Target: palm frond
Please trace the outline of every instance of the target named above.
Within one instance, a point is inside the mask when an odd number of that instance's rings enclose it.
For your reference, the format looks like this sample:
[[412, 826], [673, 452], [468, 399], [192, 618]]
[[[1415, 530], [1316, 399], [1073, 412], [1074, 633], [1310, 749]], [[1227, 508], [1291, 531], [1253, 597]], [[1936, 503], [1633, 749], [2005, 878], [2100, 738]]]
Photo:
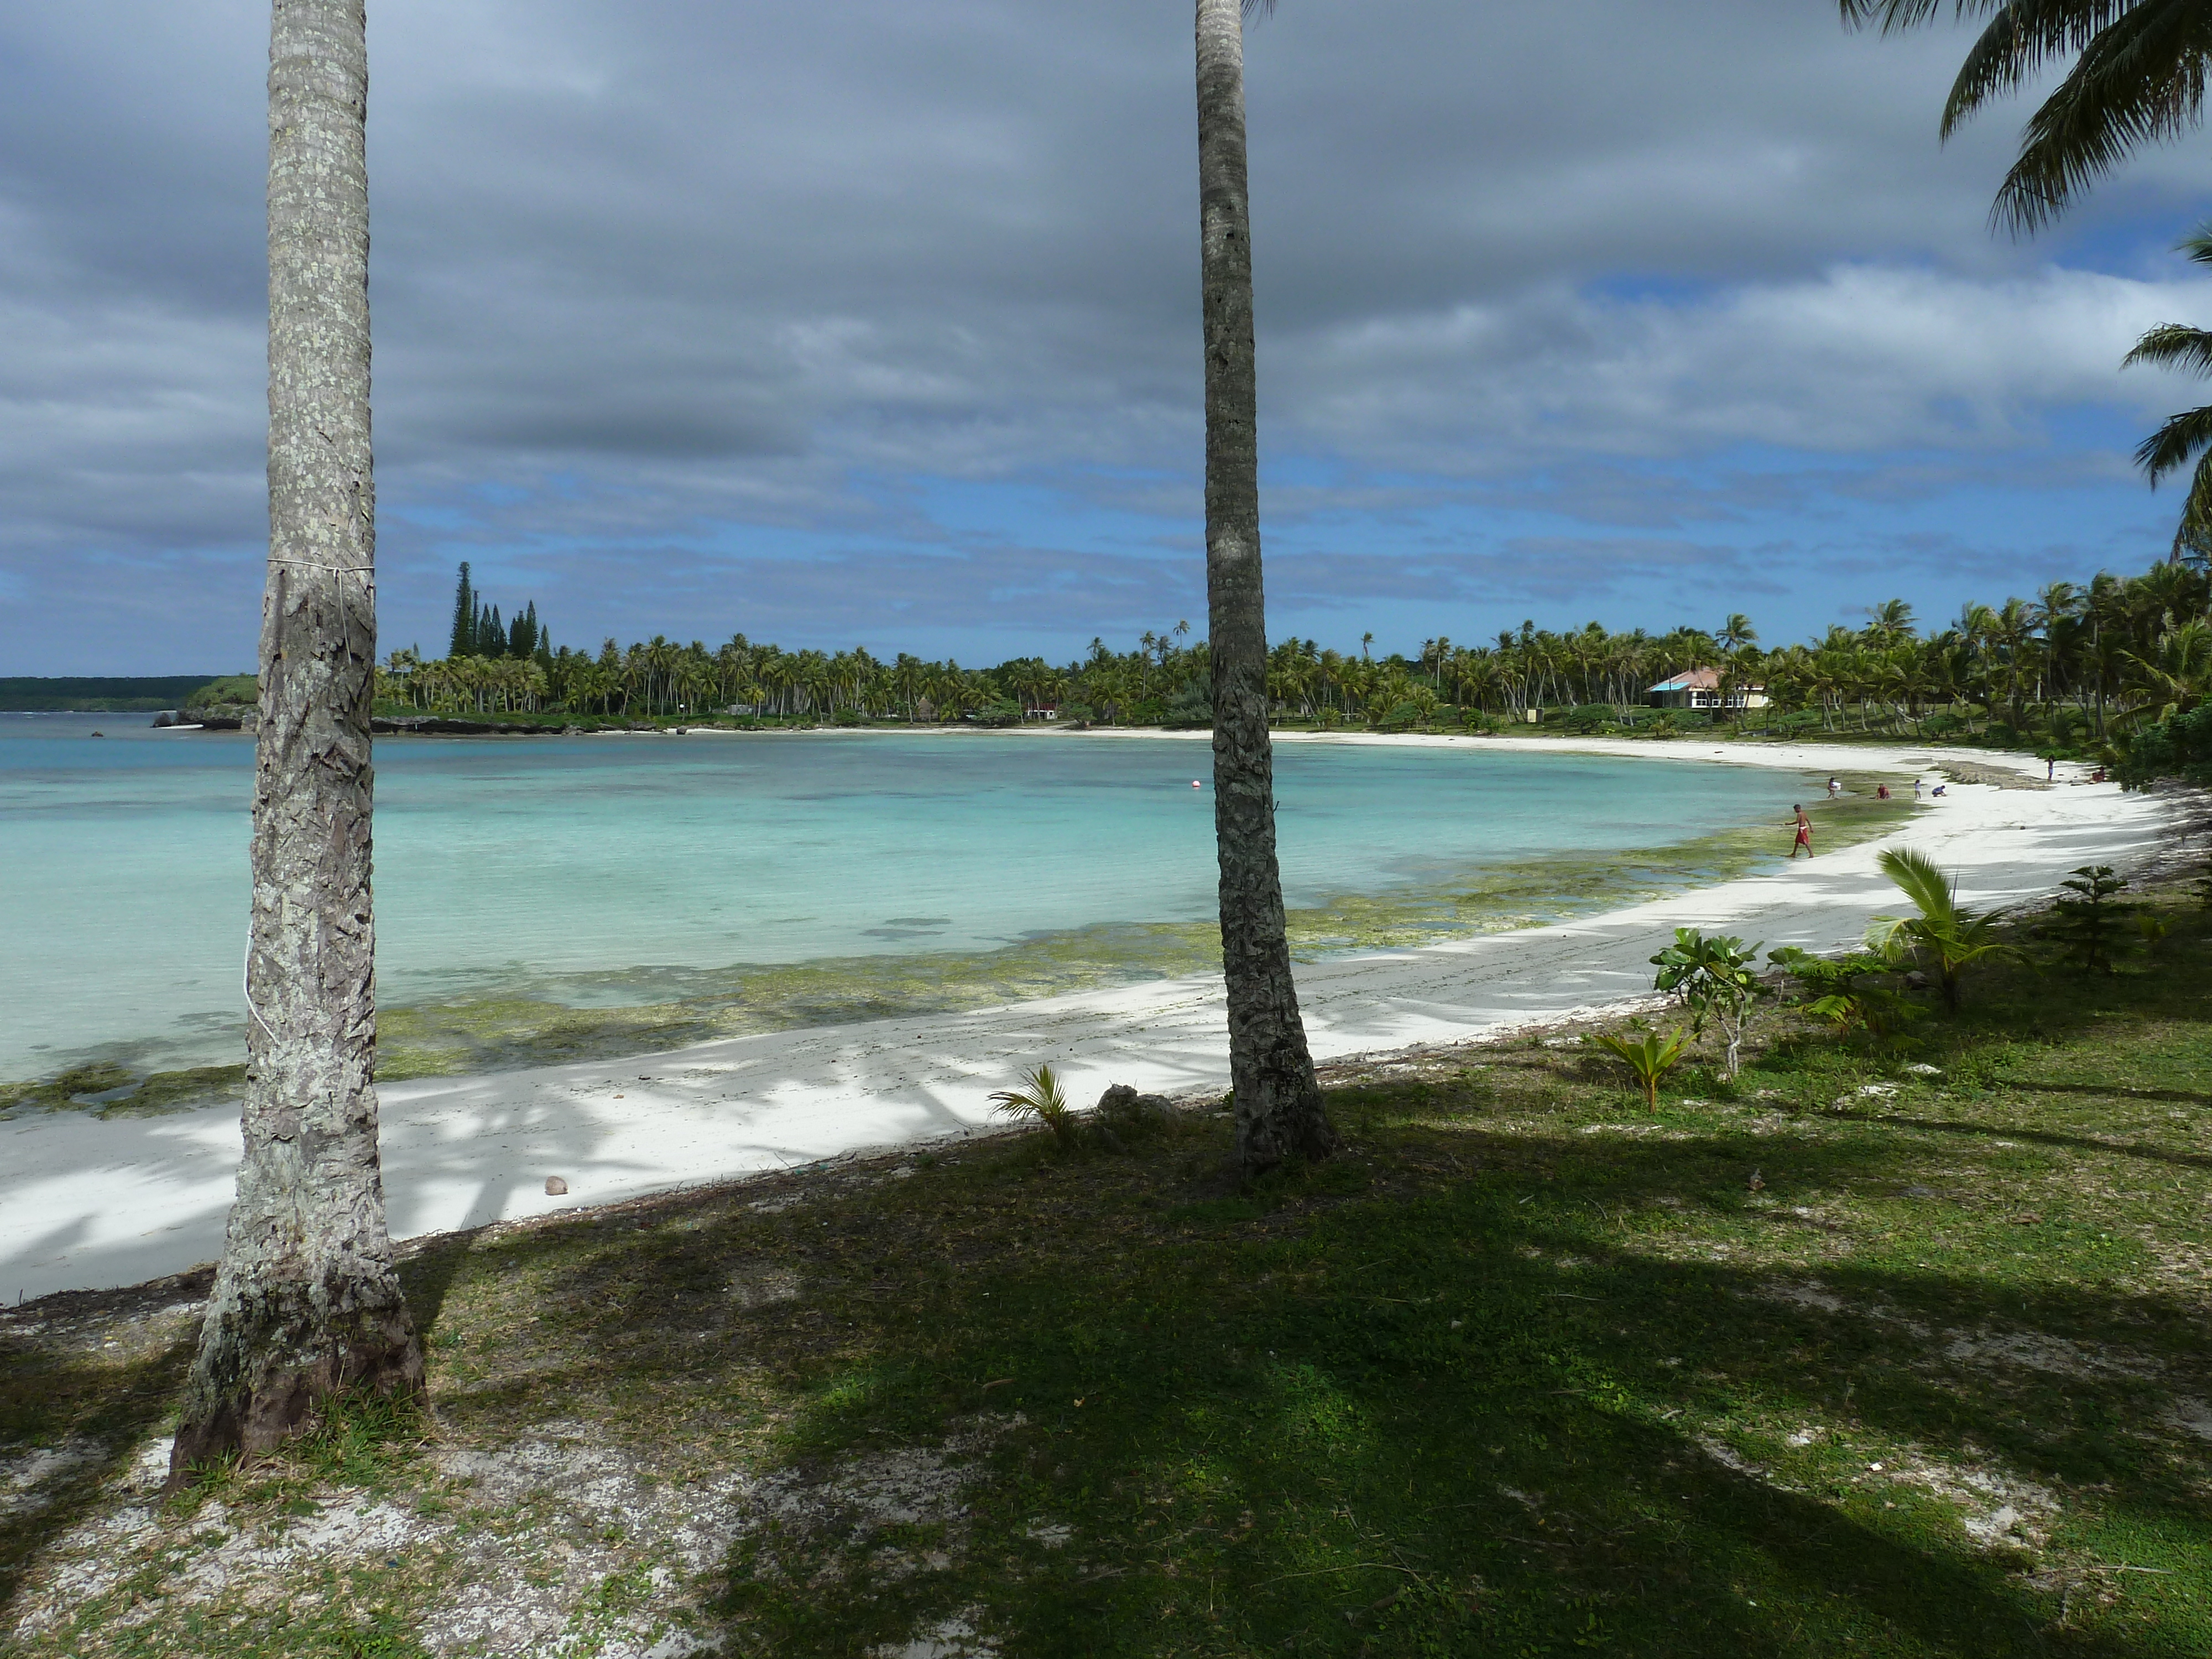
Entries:
[[[2074, 56], [2138, 0], [2010, 0], [2001, 6], [1966, 58], [1948, 100], [1941, 130], [1945, 137], [1992, 96], [2010, 92], [2038, 75], [2051, 58]], [[1969, 9], [1962, 4], [1958, 10], [1962, 17]]]
[[[1926, 24], [1944, 9], [1944, 0], [1839, 0], [1839, 9], [1845, 25], [1854, 27], [1877, 27], [1884, 33], [1893, 33]], [[1984, 13], [2003, 3], [2003, 0], [1955, 0], [1955, 12], [1961, 17]]]
[[1953, 888], [1939, 867], [1924, 854], [1912, 848], [1888, 848], [1879, 854], [1878, 864], [1928, 921], [1949, 921], [1955, 916], [1955, 906]]
[[2212, 444], [2212, 404], [2183, 411], [2173, 416], [2139, 446], [2135, 456], [2136, 462], [2146, 471], [2154, 487], [2160, 477], [2189, 464], [2192, 459]]
[[989, 1096], [994, 1112], [1019, 1120], [1044, 1122], [1059, 1141], [1070, 1140], [1075, 1129], [1071, 1109], [1058, 1076], [1049, 1064], [1041, 1064], [1024, 1073], [1024, 1088], [997, 1091]]
[[2159, 325], [2146, 331], [2123, 360], [2123, 368], [2141, 363], [2178, 368], [2202, 375], [2212, 375], [2212, 331], [2179, 324]]
[[1871, 920], [1863, 936], [1862, 944], [1867, 952], [1893, 965], [1904, 959], [1910, 953], [1910, 941], [1905, 933], [1905, 919], [1894, 917], [1877, 917]]
[[2017, 234], [2033, 231], [2059, 212], [2084, 185], [2111, 170], [2142, 143], [2169, 140], [2196, 126], [2201, 118], [2208, 64], [2212, 61], [2212, 11], [2197, 0], [2142, 0], [2087, 42], [2070, 72], [2028, 120], [2019, 155], [1998, 193], [1991, 216]]
[[2208, 222], [2191, 235], [2176, 245], [2177, 250], [2193, 261], [2203, 264], [2212, 264], [2212, 222]]
[[1648, 1105], [1656, 1110], [1657, 1083], [1679, 1063], [1692, 1036], [1688, 1028], [1680, 1029], [1669, 1035], [1645, 1029], [1638, 1033], [1636, 1041], [1612, 1034], [1589, 1034], [1583, 1042], [1605, 1050], [1626, 1064], [1644, 1090]]
[[2198, 460], [2177, 527], [2173, 545], [2173, 556], [2202, 558], [2212, 554], [2212, 447], [2209, 447]]

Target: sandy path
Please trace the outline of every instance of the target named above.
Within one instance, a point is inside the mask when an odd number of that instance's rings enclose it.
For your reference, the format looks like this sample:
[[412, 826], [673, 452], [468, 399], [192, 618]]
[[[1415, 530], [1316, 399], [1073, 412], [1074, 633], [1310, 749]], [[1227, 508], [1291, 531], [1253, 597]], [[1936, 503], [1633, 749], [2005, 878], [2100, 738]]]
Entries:
[[[589, 1204], [879, 1146], [961, 1134], [988, 1122], [987, 1096], [1042, 1059], [1064, 1071], [1073, 1099], [1091, 1101], [1110, 1081], [1173, 1093], [1226, 1087], [1225, 1030], [1218, 979], [1188, 978], [946, 1016], [916, 1017], [724, 1040], [652, 1056], [387, 1085], [382, 1091], [386, 1183], [394, 1235], [404, 1237]], [[1875, 866], [1878, 844], [1913, 844], [1957, 872], [1969, 902], [2007, 903], [2042, 895], [2081, 863], [2140, 864], [2160, 845], [2172, 808], [2112, 786], [2064, 783], [2045, 791], [1956, 784], [1888, 841], [1579, 921], [1438, 945], [1337, 958], [1298, 970], [1309, 1031], [1319, 1060], [1480, 1036], [1649, 993], [1651, 955], [1683, 924], [1820, 950], [1847, 945], [1898, 897]], [[0, 1297], [137, 1283], [217, 1255], [239, 1149], [235, 1108], [167, 1116], [102, 1122], [84, 1113], [53, 1114], [0, 1124]], [[1987, 752], [1810, 745], [1731, 750], [1630, 742], [1515, 739], [1541, 747], [1778, 766], [1808, 771], [1929, 770], [1931, 759], [1951, 757], [2040, 775], [2040, 764]], [[1302, 740], [1462, 744], [1471, 740], [1410, 737]], [[543, 1193], [554, 1174], [569, 1183], [563, 1199]]]

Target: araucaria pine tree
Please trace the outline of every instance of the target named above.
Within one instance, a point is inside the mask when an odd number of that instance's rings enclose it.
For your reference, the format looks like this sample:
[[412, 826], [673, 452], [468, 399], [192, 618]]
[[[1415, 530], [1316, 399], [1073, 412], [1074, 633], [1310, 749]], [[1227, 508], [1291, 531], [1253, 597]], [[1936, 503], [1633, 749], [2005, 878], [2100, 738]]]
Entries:
[[2055, 904], [2051, 927], [2073, 964], [2085, 972], [2113, 973], [2120, 927], [2135, 912], [2135, 905], [2118, 897], [2130, 884], [2107, 866], [2079, 866], [2061, 885], [2069, 896]]
[[476, 655], [477, 599], [472, 587], [470, 564], [464, 561], [460, 566], [454, 601], [448, 655], [451, 659]]
[[270, 552], [263, 606], [250, 947], [246, 988], [250, 1013], [242, 1159], [224, 1249], [187, 1383], [170, 1468], [173, 1485], [221, 1453], [264, 1454], [301, 1426], [324, 1398], [352, 1387], [409, 1395], [423, 1385], [423, 1360], [395, 1272], [381, 1192], [375, 1092], [370, 714], [375, 639], [364, 130], [368, 69], [363, 0], [274, 0], [270, 53]]

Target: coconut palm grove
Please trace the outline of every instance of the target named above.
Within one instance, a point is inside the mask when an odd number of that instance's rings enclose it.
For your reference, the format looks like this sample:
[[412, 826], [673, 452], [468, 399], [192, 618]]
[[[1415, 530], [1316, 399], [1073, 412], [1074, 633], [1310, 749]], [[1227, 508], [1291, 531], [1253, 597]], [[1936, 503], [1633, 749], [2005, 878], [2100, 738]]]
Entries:
[[[1925, 623], [1902, 599], [1872, 605], [1861, 628], [1832, 627], [1817, 640], [1768, 646], [1741, 613], [1711, 629], [1553, 631], [1526, 622], [1480, 643], [1431, 638], [1413, 651], [1374, 654], [1372, 636], [1342, 651], [1305, 638], [1279, 641], [1269, 649], [1268, 690], [1279, 722], [1381, 731], [1547, 729], [1665, 736], [1717, 726], [1751, 736], [1855, 735], [1961, 739], [2106, 764], [2130, 778], [2194, 773], [2212, 753], [2212, 726], [2197, 713], [2212, 684], [2212, 575], [2202, 560], [2168, 559], [2131, 578], [2105, 573]], [[771, 725], [956, 721], [1007, 725], [1043, 717], [1106, 725], [1194, 727], [1211, 723], [1208, 647], [1185, 622], [1146, 634], [1125, 652], [1095, 639], [1086, 657], [1060, 665], [1027, 656], [988, 668], [853, 651], [789, 650], [738, 634], [723, 643], [606, 641], [597, 653], [551, 644], [528, 601], [504, 631], [464, 569], [456, 613], [482, 617], [439, 659], [400, 648], [378, 670], [377, 702], [386, 713]], [[1650, 688], [1698, 667], [1717, 670], [1723, 694], [1758, 688], [1765, 703], [1736, 710], [1653, 709]]]

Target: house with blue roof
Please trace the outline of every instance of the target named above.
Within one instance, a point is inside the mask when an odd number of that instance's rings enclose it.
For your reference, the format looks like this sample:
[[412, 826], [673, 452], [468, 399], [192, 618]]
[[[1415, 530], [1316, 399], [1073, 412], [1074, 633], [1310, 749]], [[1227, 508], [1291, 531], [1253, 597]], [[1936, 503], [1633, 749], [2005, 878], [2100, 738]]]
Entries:
[[1723, 689], [1720, 672], [1709, 666], [1690, 670], [1647, 688], [1647, 702], [1654, 708], [1719, 711], [1735, 711], [1766, 707], [1770, 702], [1763, 684], [1737, 681]]

